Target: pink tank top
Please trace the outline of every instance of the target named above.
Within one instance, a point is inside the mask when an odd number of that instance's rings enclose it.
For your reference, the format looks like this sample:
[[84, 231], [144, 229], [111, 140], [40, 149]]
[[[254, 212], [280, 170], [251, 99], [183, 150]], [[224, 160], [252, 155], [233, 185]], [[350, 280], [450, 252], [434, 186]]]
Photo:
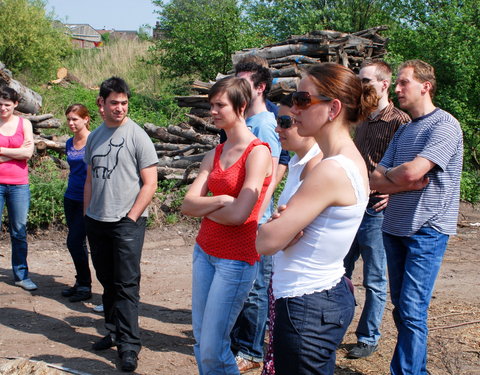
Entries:
[[[13, 159], [6, 162], [0, 163], [0, 184], [19, 185], [28, 184], [28, 169], [27, 160], [17, 160]], [[20, 148], [24, 141], [23, 122], [23, 117], [20, 117], [16, 132], [11, 136], [5, 136], [0, 133], [0, 147], [13, 148]]]

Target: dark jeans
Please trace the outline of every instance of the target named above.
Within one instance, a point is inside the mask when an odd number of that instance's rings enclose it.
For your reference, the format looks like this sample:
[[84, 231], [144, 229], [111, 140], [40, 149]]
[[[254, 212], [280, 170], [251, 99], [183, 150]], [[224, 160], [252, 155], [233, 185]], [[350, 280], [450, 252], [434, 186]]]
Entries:
[[275, 308], [274, 349], [275, 375], [297, 375], [324, 374], [333, 375], [335, 367], [336, 349], [341, 342], [354, 315], [355, 304], [353, 295], [345, 279], [344, 277], [337, 285], [328, 290], [291, 298], [281, 298], [276, 300]]
[[272, 256], [262, 256], [258, 266], [258, 272], [255, 281], [241, 312], [236, 322], [231, 334], [232, 344], [232, 349], [239, 356], [252, 361], [263, 362], [263, 349], [266, 326], [268, 314], [268, 287], [270, 282], [272, 270]]
[[141, 217], [135, 222], [126, 217], [117, 222], [103, 222], [95, 220], [86, 216], [85, 219], [87, 234], [90, 246], [93, 264], [98, 278], [104, 289], [102, 298], [104, 307], [105, 327], [115, 338], [119, 354], [129, 350], [139, 353], [141, 346], [138, 321], [139, 289], [140, 281], [140, 262], [145, 233], [146, 217]]
[[91, 283], [92, 283], [89, 265], [89, 260], [88, 249], [86, 243], [86, 234], [84, 217], [83, 212], [83, 202], [74, 200], [64, 197], [64, 210], [68, 229], [67, 242], [67, 247], [73, 260], [76, 272], [76, 286], [91, 288]]

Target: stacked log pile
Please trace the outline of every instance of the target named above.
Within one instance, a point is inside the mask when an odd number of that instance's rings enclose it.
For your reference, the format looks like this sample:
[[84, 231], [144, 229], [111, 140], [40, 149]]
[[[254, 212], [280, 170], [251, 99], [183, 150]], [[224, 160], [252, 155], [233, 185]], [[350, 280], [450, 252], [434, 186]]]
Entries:
[[219, 143], [219, 130], [210, 123], [195, 115], [187, 114], [190, 120], [189, 123], [183, 123], [166, 127], [159, 127], [149, 123], [144, 124], [144, 128], [148, 135], [158, 141], [154, 143], [159, 159], [159, 163], [157, 168], [159, 180], [178, 180], [179, 184], [191, 183], [198, 173], [198, 168], [206, 152], [214, 148]]
[[[387, 39], [379, 35], [380, 31], [386, 30], [387, 26], [379, 26], [351, 34], [328, 30], [316, 31], [298, 36], [293, 36], [282, 42], [260, 48], [246, 49], [239, 51], [232, 55], [233, 66], [243, 58], [249, 55], [255, 55], [265, 58], [268, 62], [273, 78], [272, 87], [268, 98], [275, 102], [285, 95], [296, 90], [303, 69], [310, 65], [322, 62], [336, 62], [348, 67], [357, 72], [364, 60], [382, 58], [386, 52]], [[179, 106], [192, 108], [190, 113], [201, 117], [208, 117], [208, 110], [209, 106], [207, 98], [208, 91], [214, 82], [208, 82], [195, 81], [191, 88], [198, 94], [189, 96], [176, 97]], [[219, 73], [215, 79], [218, 80], [226, 76]]]
[[[379, 35], [380, 31], [386, 30], [387, 26], [380, 26], [350, 34], [327, 30], [315, 31], [301, 36], [292, 36], [283, 42], [259, 48], [241, 50], [232, 55], [233, 66], [248, 55], [257, 55], [267, 60], [273, 77], [272, 87], [268, 98], [275, 102], [288, 93], [295, 91], [300, 80], [302, 70], [308, 66], [322, 62], [335, 62], [348, 67], [357, 72], [364, 60], [382, 58], [386, 52], [387, 39]], [[179, 106], [190, 108], [189, 123], [181, 125], [198, 132], [201, 127], [202, 136], [208, 133], [216, 134], [209, 112], [208, 93], [213, 83], [227, 75], [219, 73], [214, 81], [207, 82], [195, 81], [191, 87], [195, 95], [175, 97]], [[182, 168], [188, 166], [189, 172], [198, 165], [206, 150], [199, 147], [194, 150], [189, 143], [180, 145], [178, 149], [166, 151], [162, 150], [159, 154], [161, 164], [169, 168], [175, 166], [174, 176], [180, 177]], [[172, 152], [180, 152], [180, 150], [187, 150], [189, 158], [182, 158], [179, 153], [172, 157]], [[169, 143], [169, 147], [173, 147], [173, 139], [164, 140], [157, 134], [157, 139]], [[162, 133], [174, 134], [169, 127]], [[153, 133], [148, 133], [153, 137]], [[185, 141], [177, 140], [181, 143]]]

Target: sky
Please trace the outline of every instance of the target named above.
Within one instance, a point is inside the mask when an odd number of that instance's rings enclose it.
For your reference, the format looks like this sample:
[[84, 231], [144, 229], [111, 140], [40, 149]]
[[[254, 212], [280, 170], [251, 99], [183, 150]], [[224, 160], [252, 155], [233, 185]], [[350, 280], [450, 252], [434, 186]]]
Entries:
[[153, 5], [151, 0], [47, 0], [46, 8], [47, 12], [53, 11], [59, 20], [65, 23], [82, 24], [88, 24], [97, 29], [136, 30], [146, 24], [154, 26], [157, 19], [157, 15], [154, 11], [160, 9]]

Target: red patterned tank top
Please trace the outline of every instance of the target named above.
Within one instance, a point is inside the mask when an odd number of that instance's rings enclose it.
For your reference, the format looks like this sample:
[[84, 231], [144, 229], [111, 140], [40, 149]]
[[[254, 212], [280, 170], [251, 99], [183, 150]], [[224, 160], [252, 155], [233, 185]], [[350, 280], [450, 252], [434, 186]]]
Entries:
[[[206, 253], [219, 258], [244, 261], [252, 265], [260, 259], [255, 247], [259, 211], [265, 196], [266, 191], [271, 181], [272, 175], [265, 178], [259, 197], [253, 208], [251, 213], [248, 218], [243, 224], [236, 226], [230, 226], [217, 223], [205, 217], [202, 221], [199, 233], [196, 239], [197, 242]], [[216, 147], [212, 171], [210, 173], [208, 181], [208, 189], [215, 196], [225, 194], [237, 198], [244, 183], [246, 171], [245, 165], [248, 157], [254, 146], [263, 145], [269, 147], [267, 143], [263, 143], [259, 139], [255, 139], [249, 144], [240, 158], [231, 166], [224, 171], [220, 166], [220, 158], [224, 145], [221, 144]]]

